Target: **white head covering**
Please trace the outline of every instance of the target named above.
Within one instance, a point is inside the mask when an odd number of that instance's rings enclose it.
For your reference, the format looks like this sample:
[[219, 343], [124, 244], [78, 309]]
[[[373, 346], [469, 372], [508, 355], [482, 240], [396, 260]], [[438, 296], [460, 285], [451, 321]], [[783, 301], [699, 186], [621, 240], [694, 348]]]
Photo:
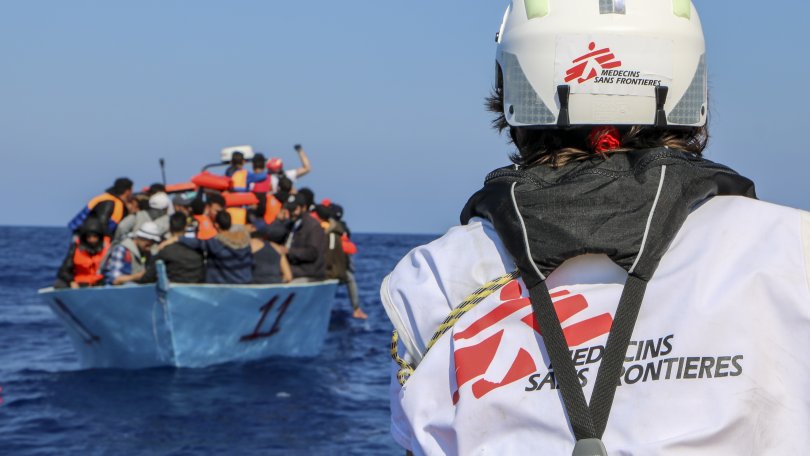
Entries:
[[168, 195], [164, 192], [160, 192], [153, 195], [149, 198], [149, 208], [157, 210], [166, 210], [171, 206], [171, 201]]
[[161, 242], [162, 238], [161, 232], [156, 223], [150, 221], [150, 222], [144, 222], [135, 234], [135, 237], [143, 239], [150, 240], [154, 242]]

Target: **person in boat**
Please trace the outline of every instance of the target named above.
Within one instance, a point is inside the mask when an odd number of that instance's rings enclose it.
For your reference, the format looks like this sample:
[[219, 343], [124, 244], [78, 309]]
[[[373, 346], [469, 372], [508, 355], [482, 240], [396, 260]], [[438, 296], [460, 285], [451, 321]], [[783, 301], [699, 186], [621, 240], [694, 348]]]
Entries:
[[350, 256], [357, 252], [356, 246], [349, 239], [350, 231], [342, 220], [343, 214], [343, 207], [337, 204], [332, 203], [327, 206], [322, 203], [315, 208], [320, 218], [325, 219], [326, 226], [325, 230], [327, 237], [327, 249], [326, 253], [327, 279], [337, 279], [342, 285], [346, 285], [353, 311], [353, 318], [367, 320], [367, 315], [360, 306], [360, 300]]
[[318, 281], [326, 279], [326, 263], [325, 259], [326, 241], [326, 235], [319, 222], [308, 213], [309, 201], [301, 194], [289, 195], [285, 206], [284, 217], [291, 228], [291, 233], [285, 244], [287, 257], [290, 263], [294, 281], [299, 282]]
[[[294, 149], [298, 155], [301, 165], [299, 168], [285, 171], [282, 159], [275, 157], [270, 159], [267, 164], [267, 168], [270, 174], [271, 193], [277, 193], [282, 190], [280, 187], [280, 183], [285, 180], [289, 180], [291, 188], [295, 182], [302, 177], [312, 171], [311, 163], [304, 149], [300, 144], [295, 144]], [[283, 202], [286, 198], [280, 198]]]
[[195, 238], [197, 237], [198, 227], [197, 223], [193, 216], [191, 207], [193, 202], [196, 200], [196, 193], [176, 194], [172, 199], [175, 214], [176, 212], [184, 215], [186, 219], [185, 237]]
[[167, 194], [163, 192], [159, 192], [150, 196], [148, 201], [149, 207], [134, 214], [130, 214], [122, 220], [115, 231], [114, 242], [119, 242], [132, 233], [137, 231], [145, 222], [154, 222], [157, 226], [160, 232], [161, 236], [165, 236], [169, 231], [169, 218], [168, 214], [171, 204], [171, 200]]
[[106, 234], [110, 236], [114, 234], [118, 224], [127, 214], [127, 210], [126, 203], [132, 195], [133, 182], [127, 178], [118, 178], [110, 188], [104, 193], [95, 197], [69, 222], [68, 226], [75, 234], [88, 218], [93, 217], [100, 221], [106, 228]]
[[266, 210], [268, 194], [271, 188], [270, 179], [266, 169], [266, 157], [261, 153], [256, 153], [252, 160], [253, 175], [263, 175], [263, 179], [252, 182], [249, 186], [249, 190], [256, 195], [259, 203], [255, 209], [249, 216], [250, 219], [263, 219]]
[[142, 224], [132, 237], [127, 237], [112, 246], [101, 268], [104, 278], [104, 283], [108, 285], [122, 285], [136, 282], [142, 278], [145, 272], [147, 263], [151, 255], [152, 247], [162, 241], [162, 234], [155, 222], [149, 221]]
[[191, 206], [192, 215], [196, 224], [196, 239], [205, 240], [211, 239], [217, 235], [217, 231], [215, 227], [214, 220], [217, 214], [225, 208], [225, 199], [218, 193], [204, 192], [200, 191]]
[[232, 177], [234, 173], [243, 169], [244, 163], [244, 154], [238, 151], [234, 151], [231, 155], [230, 165], [226, 169], [225, 176]]
[[147, 190], [146, 194], [150, 197], [158, 193], [167, 193], [166, 191], [166, 187], [164, 184], [160, 183], [152, 183]]
[[178, 212], [169, 217], [170, 227], [170, 237], [160, 247], [158, 253], [150, 258], [145, 274], [138, 282], [143, 283], [153, 283], [157, 281], [157, 261], [164, 261], [167, 277], [171, 283], [201, 283], [205, 281], [206, 277], [203, 254], [182, 243], [175, 242], [181, 238], [186, 238], [187, 218], [184, 214]]
[[292, 272], [284, 250], [284, 242], [290, 231], [280, 222], [274, 222], [256, 230], [251, 236], [251, 250], [253, 254], [253, 275], [252, 284], [264, 284], [287, 283], [292, 280]]
[[702, 158], [708, 137], [706, 53], [700, 18], [691, 2], [562, 1], [534, 2], [513, 0], [498, 34], [496, 85], [489, 102], [498, 130], [507, 131], [516, 149], [513, 165], [494, 171], [462, 210], [461, 223], [436, 241], [411, 251], [383, 282], [380, 298], [396, 329], [392, 350], [395, 365], [391, 391], [392, 433], [397, 442], [415, 454], [544, 454], [552, 455], [747, 454], [803, 454], [810, 443], [810, 366], [802, 352], [810, 341], [810, 249], [810, 214], [756, 200], [753, 183], [730, 169]]
[[264, 169], [264, 165], [256, 172], [252, 172], [244, 168], [245, 162], [244, 155], [240, 152], [234, 152], [231, 161], [231, 165], [226, 171], [226, 176], [230, 177], [232, 181], [232, 191], [237, 192], [245, 192], [250, 191], [250, 186], [263, 181], [267, 179], [267, 173]]
[[232, 227], [230, 214], [226, 211], [218, 211], [215, 217], [215, 223], [218, 233], [215, 237], [207, 240], [184, 238], [170, 242], [179, 242], [206, 255], [206, 283], [217, 284], [249, 284], [252, 280], [253, 258], [251, 249], [250, 236], [244, 227]]
[[101, 263], [110, 246], [110, 238], [105, 235], [106, 230], [103, 223], [94, 217], [86, 219], [79, 229], [79, 235], [72, 244], [58, 272], [55, 288], [80, 288], [100, 285], [105, 277], [101, 274]]

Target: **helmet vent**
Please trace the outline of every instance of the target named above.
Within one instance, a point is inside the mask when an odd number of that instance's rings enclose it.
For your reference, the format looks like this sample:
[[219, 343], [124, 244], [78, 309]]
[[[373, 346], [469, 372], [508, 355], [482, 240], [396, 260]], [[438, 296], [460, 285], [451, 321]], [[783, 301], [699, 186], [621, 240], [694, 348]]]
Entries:
[[544, 17], [548, 15], [549, 11], [549, 0], [524, 0], [524, 4], [528, 19], [530, 20], [535, 18]]
[[541, 99], [527, 78], [515, 54], [504, 52], [502, 57], [504, 73], [504, 106], [509, 106], [507, 119], [511, 125], [545, 125], [555, 123], [556, 117]]
[[671, 124], [691, 125], [700, 123], [702, 117], [705, 113], [705, 105], [707, 85], [705, 55], [702, 55], [697, 69], [690, 85], [678, 103], [668, 115], [668, 119]]
[[626, 14], [625, 0], [600, 0], [599, 3], [600, 10], [600, 14]]

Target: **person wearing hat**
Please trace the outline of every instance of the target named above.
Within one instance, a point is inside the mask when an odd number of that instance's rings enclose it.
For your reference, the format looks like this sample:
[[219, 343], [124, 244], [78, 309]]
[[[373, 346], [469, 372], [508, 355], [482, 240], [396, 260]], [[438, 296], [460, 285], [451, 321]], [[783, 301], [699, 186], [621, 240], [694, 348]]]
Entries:
[[95, 216], [86, 220], [79, 230], [79, 235], [70, 248], [58, 272], [55, 288], [75, 288], [96, 286], [102, 282], [104, 277], [101, 273], [101, 264], [110, 246], [110, 238], [106, 236], [104, 225]]
[[124, 218], [118, 226], [115, 232], [113, 240], [117, 243], [132, 233], [136, 231], [146, 222], [155, 222], [162, 236], [169, 232], [169, 221], [168, 216], [172, 203], [170, 197], [164, 192], [159, 192], [150, 196], [148, 202], [148, 209], [139, 211]]
[[155, 222], [147, 221], [141, 225], [132, 237], [127, 237], [113, 245], [103, 263], [102, 269], [105, 284], [112, 285], [122, 285], [128, 283], [136, 282], [142, 278], [145, 272], [146, 263], [151, 255], [151, 248], [162, 241], [163, 235]]
[[76, 234], [79, 229], [87, 218], [93, 217], [100, 221], [105, 227], [106, 235], [112, 235], [115, 231], [118, 225], [127, 214], [126, 203], [132, 195], [133, 182], [127, 178], [118, 178], [110, 188], [104, 193], [95, 197], [68, 223], [68, 227]]
[[[810, 445], [810, 363], [806, 353], [810, 332], [810, 213], [757, 200], [752, 181], [702, 156], [708, 140], [708, 61], [700, 18], [691, 0], [512, 0], [497, 33], [495, 88], [488, 102], [497, 129], [507, 132], [515, 148], [511, 165], [492, 171], [461, 211], [460, 223], [439, 239], [411, 251], [382, 282], [381, 301], [394, 326], [391, 401], [392, 435], [404, 448], [418, 455], [523, 454], [591, 456], [618, 455], [804, 455]], [[779, 160], [779, 150], [740, 152], [761, 154], [766, 160]], [[772, 113], [780, 113], [787, 101], [772, 97]], [[779, 119], [762, 117], [764, 127]]]
[[326, 235], [324, 230], [316, 219], [309, 215], [308, 209], [309, 205], [308, 199], [299, 194], [289, 196], [285, 204], [284, 211], [286, 222], [291, 229], [291, 233], [286, 242], [284, 249], [291, 266], [294, 281], [301, 282], [325, 280], [326, 276]]

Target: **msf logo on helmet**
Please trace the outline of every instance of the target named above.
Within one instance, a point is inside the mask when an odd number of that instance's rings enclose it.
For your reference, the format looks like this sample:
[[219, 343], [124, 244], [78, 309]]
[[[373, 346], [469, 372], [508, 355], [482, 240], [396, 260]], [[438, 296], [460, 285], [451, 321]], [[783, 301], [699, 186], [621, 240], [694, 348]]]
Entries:
[[[515, 337], [525, 328], [541, 334], [532, 313], [530, 299], [523, 296], [519, 281], [511, 281], [500, 293], [501, 304], [483, 317], [453, 335], [453, 341], [456, 346], [463, 345], [467, 341], [485, 333], [493, 333], [480, 342], [455, 349], [454, 356], [457, 389], [453, 395], [453, 404], [458, 403], [462, 387], [470, 383], [473, 396], [478, 400], [493, 391], [511, 384], [537, 372], [538, 364], [531, 353], [540, 353], [533, 337], [528, 345], [526, 337]], [[576, 323], [565, 325], [567, 321], [588, 308], [588, 303], [583, 295], [574, 295], [564, 290], [551, 295], [558, 318], [563, 324], [564, 335], [570, 347], [581, 345], [610, 332], [613, 320], [610, 314], [606, 313]], [[530, 313], [515, 321], [527, 308]]]
[[595, 78], [601, 74], [601, 70], [612, 69], [620, 67], [623, 63], [618, 60], [609, 47], [596, 50], [596, 42], [591, 42], [588, 47], [589, 52], [579, 57], [572, 61], [575, 66], [567, 70], [565, 80], [566, 83], [576, 80], [580, 84]]

